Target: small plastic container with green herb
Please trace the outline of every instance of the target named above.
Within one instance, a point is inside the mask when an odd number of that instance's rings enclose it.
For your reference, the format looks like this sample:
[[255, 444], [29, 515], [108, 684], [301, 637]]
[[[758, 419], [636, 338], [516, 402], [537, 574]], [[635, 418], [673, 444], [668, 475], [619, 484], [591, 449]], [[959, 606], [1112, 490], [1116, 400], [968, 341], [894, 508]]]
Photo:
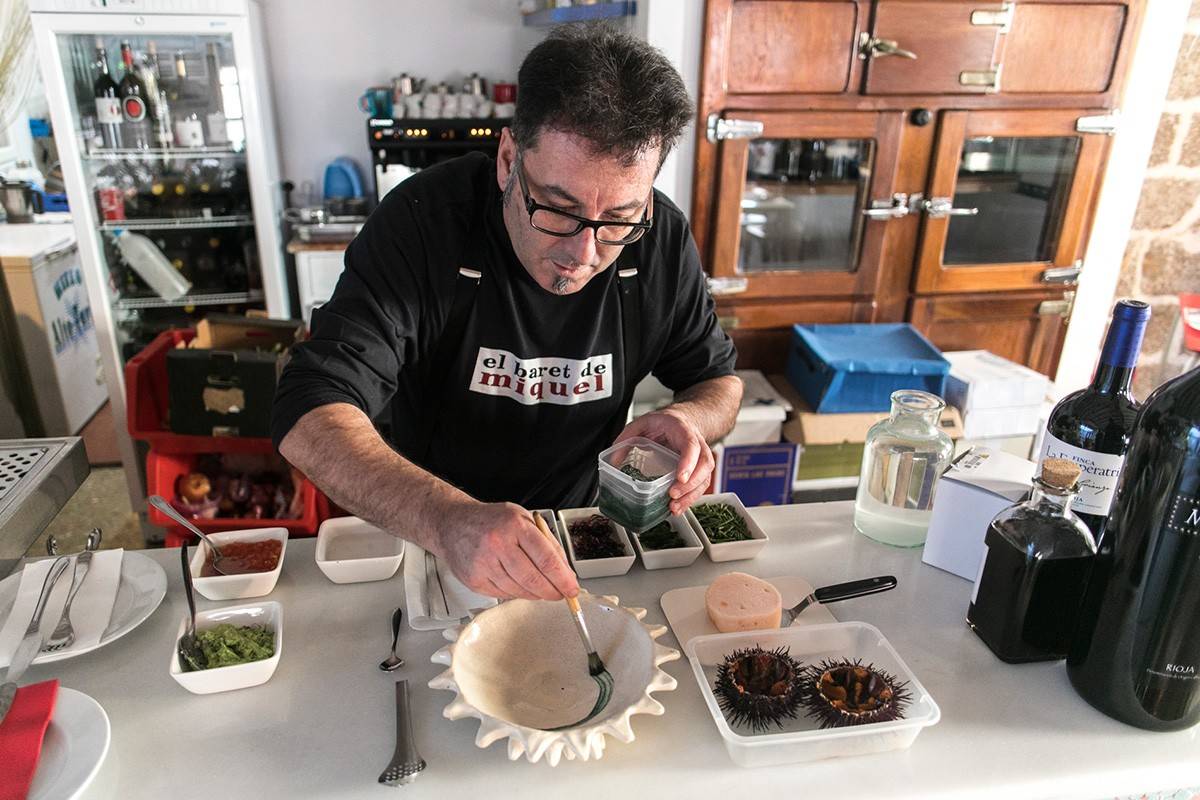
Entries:
[[735, 493], [729, 492], [705, 496], [686, 511], [686, 516], [700, 540], [711, 561], [719, 562], [754, 558], [764, 547], [769, 539], [751, 516]]
[[599, 455], [599, 507], [602, 513], [635, 534], [649, 529], [669, 516], [669, 488], [674, 481], [679, 459], [678, 454], [658, 443], [642, 437], [633, 437], [608, 448]]

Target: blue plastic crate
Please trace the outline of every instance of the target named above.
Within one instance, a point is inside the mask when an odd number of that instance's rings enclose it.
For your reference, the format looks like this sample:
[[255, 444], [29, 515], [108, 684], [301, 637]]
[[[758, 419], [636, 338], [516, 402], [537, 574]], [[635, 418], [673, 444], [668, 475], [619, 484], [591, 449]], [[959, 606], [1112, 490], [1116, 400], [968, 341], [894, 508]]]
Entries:
[[815, 411], [822, 413], [885, 411], [889, 409], [891, 392], [903, 389], [918, 389], [942, 396], [950, 364], [928, 340], [908, 323], [879, 324], [793, 325], [793, 341], [789, 352], [786, 375], [791, 383]]

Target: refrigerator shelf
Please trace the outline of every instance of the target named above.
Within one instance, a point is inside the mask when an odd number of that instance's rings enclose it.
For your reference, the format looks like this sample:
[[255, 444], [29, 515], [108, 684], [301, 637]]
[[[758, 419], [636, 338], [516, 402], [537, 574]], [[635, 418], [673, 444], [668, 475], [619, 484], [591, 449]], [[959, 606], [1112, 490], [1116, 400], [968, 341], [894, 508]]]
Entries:
[[167, 300], [157, 297], [122, 298], [115, 301], [114, 306], [117, 310], [128, 311], [155, 308], [167, 308], [191, 306], [204, 306], [246, 304], [264, 301], [264, 293], [260, 290], [251, 290], [246, 292], [208, 293], [188, 294], [174, 300]]
[[172, 230], [247, 227], [254, 225], [254, 219], [248, 215], [235, 215], [237, 216], [170, 218], [155, 218], [107, 221], [99, 226], [102, 231], [125, 230], [135, 231], [150, 230]]
[[245, 157], [245, 151], [226, 147], [205, 147], [185, 148], [174, 147], [170, 148], [134, 149], [114, 149], [96, 150], [81, 155], [84, 161], [98, 161], [107, 162], [128, 160], [154, 161], [159, 160], [228, 157]]

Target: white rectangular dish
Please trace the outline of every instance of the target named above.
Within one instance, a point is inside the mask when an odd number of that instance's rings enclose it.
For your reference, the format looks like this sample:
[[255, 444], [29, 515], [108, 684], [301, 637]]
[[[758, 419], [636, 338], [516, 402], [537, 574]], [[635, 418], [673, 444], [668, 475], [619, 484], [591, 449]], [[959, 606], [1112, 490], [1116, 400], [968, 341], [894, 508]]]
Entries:
[[187, 619], [182, 620], [173, 643], [169, 670], [171, 677], [187, 690], [195, 694], [210, 694], [255, 686], [264, 683], [272, 677], [281, 658], [283, 617], [281, 605], [273, 600], [259, 603], [198, 612], [196, 622], [197, 632], [210, 629], [222, 623], [228, 623], [237, 626], [264, 625], [274, 631], [274, 654], [269, 658], [241, 664], [189, 672], [183, 671], [179, 659], [178, 642], [186, 627]]
[[274, 588], [279, 578], [286, 553], [288, 537], [288, 529], [277, 527], [218, 532], [206, 534], [219, 547], [223, 544], [235, 542], [258, 542], [272, 539], [281, 541], [281, 549], [274, 571], [200, 577], [208, 548], [203, 543], [195, 547], [190, 562], [194, 587], [201, 595], [210, 600], [219, 601], [255, 598], [269, 594]]
[[315, 553], [315, 561], [320, 570], [334, 583], [342, 584], [385, 580], [393, 576], [404, 558], [405, 541], [357, 517], [342, 517], [325, 520], [319, 527]]
[[[738, 765], [752, 767], [805, 762], [834, 757], [868, 754], [909, 748], [921, 730], [938, 722], [941, 710], [879, 630], [863, 622], [844, 622], [821, 625], [698, 636], [687, 643], [685, 650], [706, 703], [731, 758]], [[735, 650], [757, 646], [769, 650], [786, 646], [790, 656], [805, 665], [818, 663], [825, 659], [857, 659], [889, 673], [899, 682], [905, 682], [911, 698], [902, 719], [854, 726], [823, 729], [801, 709], [795, 719], [786, 719], [782, 727], [755, 734], [746, 726], [731, 727], [713, 692], [718, 666]]]
[[617, 576], [628, 573], [635, 559], [635, 554], [625, 529], [614, 521], [609, 520], [617, 540], [623, 549], [624, 555], [618, 557], [585, 559], [577, 559], [569, 532], [571, 523], [595, 515], [601, 515], [598, 507], [559, 510], [558, 514], [562, 535], [571, 565], [580, 579]]
[[669, 523], [674, 531], [686, 542], [685, 546], [680, 547], [648, 550], [643, 547], [639, 534], [630, 534], [629, 537], [646, 570], [685, 567], [693, 563], [703, 550], [700, 540], [684, 516], [669, 516], [665, 521]]
[[[721, 562], [754, 558], [766, 545], [769, 540], [761, 528], [749, 514], [739, 497], [733, 491], [704, 496], [685, 512], [686, 517], [703, 546], [710, 560], [714, 562]], [[711, 542], [693, 511], [694, 507], [722, 503], [731, 505], [747, 524], [752, 539], [720, 543]]]

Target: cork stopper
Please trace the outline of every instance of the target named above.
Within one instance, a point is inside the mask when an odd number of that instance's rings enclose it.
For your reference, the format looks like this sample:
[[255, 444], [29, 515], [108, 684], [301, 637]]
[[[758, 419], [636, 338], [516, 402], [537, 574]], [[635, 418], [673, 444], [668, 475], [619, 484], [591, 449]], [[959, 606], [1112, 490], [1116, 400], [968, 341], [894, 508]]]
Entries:
[[1056, 458], [1048, 458], [1043, 462], [1040, 479], [1045, 484], [1052, 487], [1065, 490], [1074, 490], [1082, 469], [1077, 463], [1066, 459]]

